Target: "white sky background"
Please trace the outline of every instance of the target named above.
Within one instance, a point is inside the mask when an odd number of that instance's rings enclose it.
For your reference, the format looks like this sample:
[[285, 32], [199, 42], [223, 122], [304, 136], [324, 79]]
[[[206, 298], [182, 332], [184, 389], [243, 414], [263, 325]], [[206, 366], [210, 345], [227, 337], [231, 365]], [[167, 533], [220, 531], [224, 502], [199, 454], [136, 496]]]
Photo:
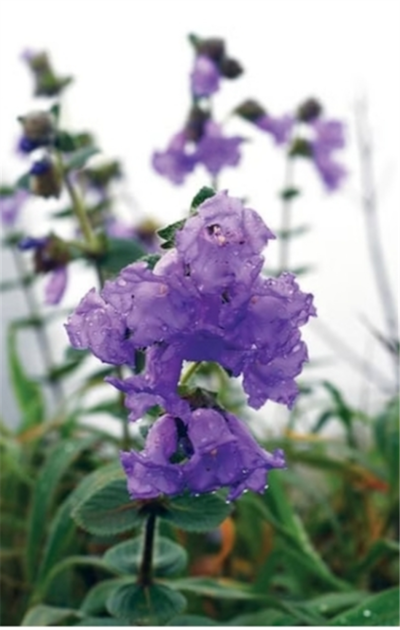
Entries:
[[[203, 37], [225, 37], [230, 54], [242, 62], [246, 73], [236, 81], [225, 81], [215, 103], [216, 118], [223, 118], [230, 109], [246, 98], [257, 98], [273, 115], [289, 112], [308, 96], [317, 96], [324, 102], [327, 115], [348, 121], [349, 148], [340, 157], [351, 173], [344, 191], [327, 196], [312, 168], [302, 163], [297, 172], [304, 194], [294, 205], [294, 222], [313, 224], [313, 230], [293, 245], [294, 264], [315, 264], [318, 270], [301, 279], [301, 287], [314, 293], [320, 319], [343, 337], [362, 357], [372, 359], [374, 366], [390, 379], [392, 369], [385, 354], [359, 321], [362, 313], [379, 329], [384, 326], [366, 247], [364, 219], [357, 202], [359, 171], [354, 143], [353, 106], [356, 97], [367, 95], [375, 144], [376, 179], [379, 185], [380, 219], [386, 259], [394, 288], [398, 269], [400, 193], [398, 176], [400, 137], [400, 2], [393, 0], [0, 0], [1, 98], [0, 102], [1, 180], [12, 180], [24, 171], [24, 164], [11, 155], [19, 129], [14, 119], [39, 103], [30, 99], [31, 79], [19, 56], [24, 48], [49, 51], [57, 71], [77, 78], [65, 97], [64, 122], [76, 130], [93, 130], [105, 155], [121, 158], [127, 178], [125, 188], [136, 200], [135, 215], [128, 203], [120, 209], [125, 218], [150, 213], [164, 223], [180, 219], [198, 188], [210, 183], [205, 172], [197, 172], [179, 189], [154, 173], [150, 166], [151, 151], [164, 149], [171, 135], [181, 128], [189, 103], [188, 76], [194, 59], [186, 35], [192, 31]], [[275, 193], [282, 187], [283, 159], [266, 134], [254, 134], [250, 125], [232, 120], [226, 130], [253, 138], [244, 148], [241, 168], [224, 170], [220, 184], [234, 196], [245, 196], [272, 229], [279, 226], [280, 207]], [[354, 404], [379, 402], [379, 390], [337, 356], [333, 366], [313, 369], [312, 376], [332, 379]], [[24, 222], [35, 236], [46, 230], [42, 207], [52, 209], [55, 201], [36, 200], [24, 214]], [[305, 328], [311, 358], [335, 357], [333, 350], [323, 344], [312, 325]], [[91, 277], [76, 275], [67, 293], [67, 303], [72, 306], [91, 286]], [[24, 307], [20, 299], [9, 294], [2, 304], [3, 324]], [[272, 263], [276, 262], [277, 246], [272, 242], [266, 252]], [[3, 276], [12, 273], [9, 258], [3, 259]], [[64, 331], [59, 331], [55, 343], [62, 347], [65, 342]], [[10, 396], [4, 389], [4, 407]]]

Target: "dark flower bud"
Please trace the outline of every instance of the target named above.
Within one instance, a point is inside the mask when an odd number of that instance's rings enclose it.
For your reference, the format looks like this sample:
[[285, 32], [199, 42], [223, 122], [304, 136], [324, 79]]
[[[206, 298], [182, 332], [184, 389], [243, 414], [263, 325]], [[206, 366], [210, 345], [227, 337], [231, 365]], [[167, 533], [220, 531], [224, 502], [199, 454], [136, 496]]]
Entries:
[[32, 72], [34, 78], [35, 84], [34, 92], [36, 96], [44, 96], [51, 97], [59, 95], [66, 86], [72, 81], [72, 77], [60, 77], [55, 74], [49, 59], [48, 55], [44, 52], [35, 53], [29, 50], [24, 52], [23, 58], [28, 64]]
[[197, 106], [193, 106], [191, 109], [184, 129], [186, 138], [194, 142], [198, 142], [202, 138], [204, 131], [204, 126], [210, 116], [209, 112], [208, 112]]
[[299, 121], [308, 123], [318, 118], [321, 114], [323, 110], [322, 106], [320, 102], [314, 98], [310, 98], [303, 102], [299, 107], [297, 113], [297, 117]]
[[219, 69], [222, 76], [229, 79], [234, 79], [238, 77], [243, 73], [243, 69], [239, 62], [234, 59], [228, 58], [223, 58], [219, 65]]
[[26, 237], [18, 243], [18, 248], [24, 251], [34, 250], [34, 268], [36, 273], [47, 273], [67, 264], [70, 260], [70, 256], [66, 244], [60, 239], [54, 235], [40, 238], [30, 237]]
[[55, 119], [51, 112], [45, 111], [35, 111], [20, 117], [18, 119], [22, 125], [24, 134], [24, 138], [35, 143], [39, 146], [48, 144], [53, 140], [55, 129]]
[[295, 138], [290, 148], [289, 155], [292, 157], [298, 156], [307, 158], [313, 156], [313, 151], [311, 143], [307, 140], [303, 138]]
[[250, 122], [255, 122], [261, 117], [266, 115], [266, 111], [259, 103], [251, 99], [245, 101], [233, 111], [239, 116]]
[[61, 192], [62, 184], [61, 174], [53, 161], [49, 158], [45, 158], [34, 163], [30, 171], [30, 189], [33, 194], [46, 198], [53, 197], [58, 198]]
[[203, 55], [209, 58], [219, 65], [223, 58], [225, 53], [225, 44], [223, 39], [217, 38], [207, 38], [209, 39], [197, 40], [196, 47], [198, 55]]

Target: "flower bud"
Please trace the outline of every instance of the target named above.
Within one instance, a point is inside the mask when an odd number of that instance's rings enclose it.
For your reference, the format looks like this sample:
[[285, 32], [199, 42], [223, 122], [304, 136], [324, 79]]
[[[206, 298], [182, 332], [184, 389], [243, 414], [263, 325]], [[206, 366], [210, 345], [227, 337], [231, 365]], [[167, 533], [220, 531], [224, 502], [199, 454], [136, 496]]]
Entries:
[[297, 117], [299, 121], [308, 123], [313, 121], [318, 118], [321, 114], [323, 110], [321, 103], [315, 98], [309, 98], [300, 105], [297, 112]]
[[45, 111], [34, 111], [18, 118], [22, 125], [25, 138], [38, 144], [38, 146], [41, 145], [49, 144], [54, 137], [55, 125], [55, 120], [51, 112]]
[[238, 77], [243, 73], [243, 69], [239, 62], [234, 59], [228, 58], [223, 58], [219, 65], [219, 69], [222, 76], [229, 79], [234, 79]]
[[185, 129], [185, 134], [187, 139], [197, 143], [203, 135], [204, 131], [204, 126], [210, 116], [209, 112], [204, 110], [197, 106], [193, 106], [190, 111], [186, 124]]
[[61, 192], [62, 184], [62, 180], [61, 175], [53, 160], [47, 157], [34, 163], [30, 171], [30, 189], [33, 194], [46, 198], [53, 197], [58, 198]]
[[217, 38], [209, 38], [205, 39], [197, 39], [195, 44], [196, 48], [197, 54], [206, 56], [211, 59], [217, 64], [221, 62], [224, 56], [225, 52], [225, 44], [223, 39]]
[[266, 115], [266, 111], [259, 103], [251, 99], [245, 101], [233, 111], [239, 116], [250, 122], [255, 122], [261, 117]]

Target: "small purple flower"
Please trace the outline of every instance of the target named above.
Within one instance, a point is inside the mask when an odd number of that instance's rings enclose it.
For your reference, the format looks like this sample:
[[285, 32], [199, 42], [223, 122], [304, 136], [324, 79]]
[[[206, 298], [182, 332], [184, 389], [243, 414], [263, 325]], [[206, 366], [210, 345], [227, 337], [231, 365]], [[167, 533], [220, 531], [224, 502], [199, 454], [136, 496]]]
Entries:
[[181, 419], [171, 415], [165, 415], [158, 419], [149, 432], [144, 450], [139, 453], [133, 451], [121, 454], [121, 460], [128, 478], [128, 489], [132, 499], [145, 498], [154, 498], [163, 494], [174, 495], [186, 490], [193, 494], [207, 493], [225, 487], [229, 489], [228, 500], [236, 499], [245, 491], [249, 489], [262, 494], [266, 486], [266, 477], [269, 469], [286, 467], [283, 452], [278, 449], [272, 455], [259, 446], [243, 423], [231, 414], [210, 408], [198, 408]]
[[193, 71], [191, 74], [191, 86], [192, 92], [195, 97], [207, 97], [218, 91], [220, 80], [220, 74], [217, 65], [208, 57], [204, 55], [200, 55], [196, 57]]
[[276, 144], [279, 145], [285, 144], [288, 142], [294, 123], [294, 119], [291, 115], [286, 115], [279, 117], [275, 117], [265, 114], [256, 120], [255, 123], [257, 127], [269, 133], [274, 139]]
[[60, 266], [51, 273], [46, 286], [45, 291], [45, 303], [49, 305], [55, 305], [59, 304], [65, 292], [67, 284], [68, 279], [67, 266]]
[[17, 220], [19, 213], [29, 196], [28, 192], [24, 190], [17, 190], [9, 194], [0, 193], [0, 214], [2, 223], [6, 226], [13, 227]]
[[197, 162], [202, 163], [211, 175], [217, 176], [224, 167], [229, 166], [235, 166], [239, 163], [241, 156], [239, 148], [245, 138], [237, 136], [231, 137], [224, 137], [222, 131], [222, 127], [213, 121], [210, 120], [205, 123], [204, 129], [204, 133], [198, 143], [195, 155]]
[[155, 170], [161, 175], [165, 176], [174, 184], [179, 185], [183, 183], [187, 175], [193, 171], [196, 163], [196, 159], [193, 154], [187, 149], [187, 141], [184, 131], [173, 136], [165, 152], [154, 152], [152, 160], [152, 164]]
[[347, 174], [346, 168], [333, 159], [333, 153], [337, 150], [343, 148], [345, 145], [344, 125], [339, 120], [323, 120], [317, 119], [312, 125], [315, 132], [315, 138], [311, 143], [312, 152], [315, 166], [321, 177], [328, 191], [333, 191], [338, 189], [341, 185]]
[[51, 237], [24, 237], [18, 244], [19, 249], [23, 251], [34, 250], [35, 271], [38, 273], [44, 273], [49, 275], [48, 281], [45, 290], [45, 303], [49, 305], [57, 305], [61, 300], [66, 289], [68, 277], [67, 270], [67, 265], [68, 257], [65, 257], [65, 253], [56, 249], [55, 242]]

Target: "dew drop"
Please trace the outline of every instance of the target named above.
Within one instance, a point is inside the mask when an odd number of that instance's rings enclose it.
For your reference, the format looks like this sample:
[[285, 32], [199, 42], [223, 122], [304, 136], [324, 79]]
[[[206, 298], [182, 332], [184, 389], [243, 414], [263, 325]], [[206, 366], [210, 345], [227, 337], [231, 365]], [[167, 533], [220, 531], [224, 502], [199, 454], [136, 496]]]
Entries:
[[367, 610], [363, 611], [363, 616], [368, 618], [368, 616], [369, 618], [372, 614], [370, 610]]
[[231, 501], [227, 499], [225, 502], [226, 504], [230, 504], [231, 502]]
[[196, 496], [196, 498], [200, 496], [200, 494], [199, 493], [195, 493], [194, 496], [195, 498]]

